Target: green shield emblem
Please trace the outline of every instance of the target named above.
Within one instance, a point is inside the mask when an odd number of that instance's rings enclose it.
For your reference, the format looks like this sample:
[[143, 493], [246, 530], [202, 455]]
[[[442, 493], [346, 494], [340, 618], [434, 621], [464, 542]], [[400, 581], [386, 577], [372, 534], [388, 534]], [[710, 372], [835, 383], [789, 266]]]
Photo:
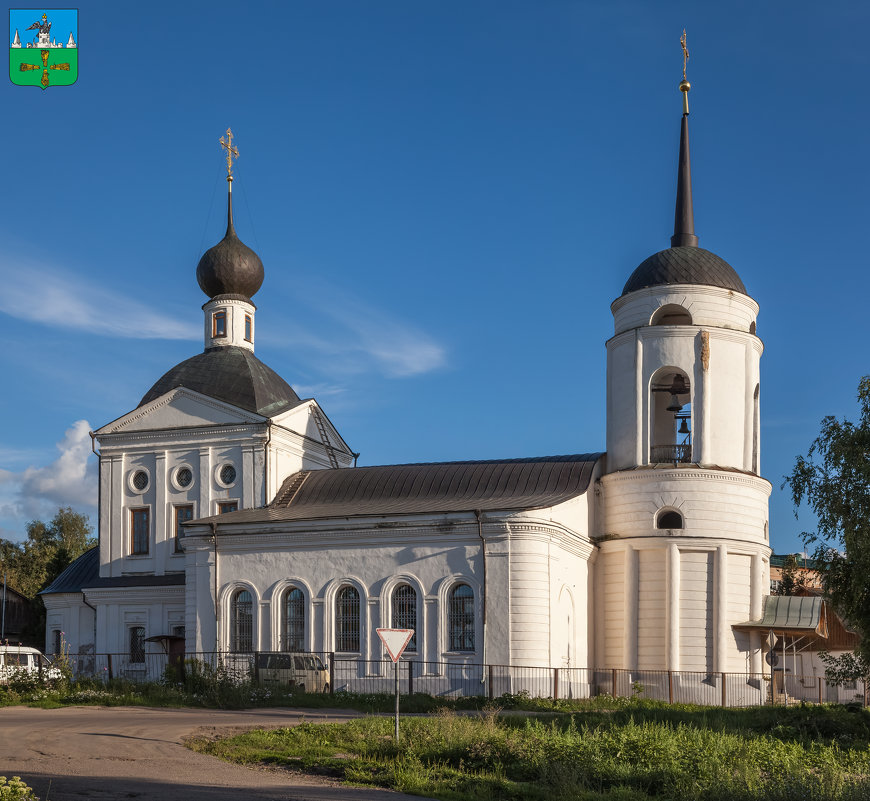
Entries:
[[39, 87], [44, 90], [50, 86], [68, 86], [76, 83], [78, 72], [78, 50], [77, 9], [10, 9], [10, 79], [15, 85]]

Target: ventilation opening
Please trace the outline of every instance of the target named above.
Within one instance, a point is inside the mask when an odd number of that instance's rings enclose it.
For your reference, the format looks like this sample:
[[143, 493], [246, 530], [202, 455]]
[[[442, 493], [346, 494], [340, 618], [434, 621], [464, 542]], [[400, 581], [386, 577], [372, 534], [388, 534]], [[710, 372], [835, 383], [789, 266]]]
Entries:
[[688, 311], [682, 307], [676, 304], [668, 304], [659, 308], [653, 315], [649, 325], [692, 325], [692, 318]]
[[753, 335], [757, 334], [756, 333], [756, 323], [754, 320], [750, 325], [749, 329], [749, 333]]
[[656, 529], [683, 529], [684, 527], [682, 515], [679, 512], [671, 510], [666, 510], [659, 513], [656, 524]]

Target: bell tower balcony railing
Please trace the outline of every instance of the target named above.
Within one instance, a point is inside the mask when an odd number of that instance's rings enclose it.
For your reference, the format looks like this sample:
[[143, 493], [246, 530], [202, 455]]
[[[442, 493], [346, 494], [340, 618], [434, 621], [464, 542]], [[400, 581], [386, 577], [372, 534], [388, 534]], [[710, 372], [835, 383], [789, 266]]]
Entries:
[[659, 446], [652, 446], [650, 450], [650, 463], [671, 463], [676, 464], [685, 463], [691, 463], [692, 449], [691, 444], [678, 444]]

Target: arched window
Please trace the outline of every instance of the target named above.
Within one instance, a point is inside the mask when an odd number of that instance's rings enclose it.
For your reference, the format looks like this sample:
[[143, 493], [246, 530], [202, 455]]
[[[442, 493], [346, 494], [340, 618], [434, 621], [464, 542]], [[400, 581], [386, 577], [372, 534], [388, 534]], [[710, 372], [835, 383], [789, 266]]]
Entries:
[[336, 597], [335, 620], [335, 650], [345, 652], [360, 652], [360, 599], [359, 594], [355, 587], [347, 585], [340, 589]]
[[458, 584], [451, 590], [448, 601], [448, 613], [447, 617], [448, 631], [448, 649], [452, 651], [475, 651], [475, 625], [474, 592], [467, 584]]
[[749, 329], [749, 333], [753, 335], [757, 334], [756, 333], [756, 323], [757, 322], [753, 321], [750, 324]]
[[230, 608], [230, 652], [248, 653], [253, 651], [253, 602], [251, 594], [246, 590], [239, 590], [232, 597]]
[[760, 466], [759, 465], [759, 399], [760, 385], [757, 384], [754, 391], [753, 402], [753, 428], [752, 451], [752, 472], [758, 475]]
[[664, 510], [658, 514], [656, 525], [656, 529], [683, 529], [684, 525], [683, 518], [679, 512], [672, 510]]
[[417, 593], [409, 584], [400, 584], [395, 589], [392, 595], [391, 609], [392, 613], [392, 628], [413, 629], [415, 632], [408, 644], [406, 650], [412, 652], [417, 652], [417, 639], [416, 635], [417, 625]]
[[681, 463], [690, 463], [692, 459], [692, 430], [691, 385], [688, 375], [677, 367], [665, 367], [658, 370], [652, 378], [650, 385], [650, 439], [649, 464]]
[[650, 325], [692, 325], [692, 318], [688, 311], [682, 307], [676, 304], [667, 304], [656, 310], [651, 319]]
[[288, 589], [284, 595], [283, 616], [282, 649], [290, 651], [303, 651], [305, 639], [305, 602], [303, 593], [298, 587]]

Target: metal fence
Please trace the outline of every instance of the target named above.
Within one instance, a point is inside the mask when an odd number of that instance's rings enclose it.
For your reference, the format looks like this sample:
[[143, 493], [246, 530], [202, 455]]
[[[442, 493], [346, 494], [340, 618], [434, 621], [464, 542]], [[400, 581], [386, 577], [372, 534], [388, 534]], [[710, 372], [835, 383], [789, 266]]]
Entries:
[[[800, 702], [825, 703], [867, 702], [862, 682], [837, 687], [826, 682], [822, 676], [799, 676], [779, 670], [764, 674], [679, 671], [489, 665], [466, 662], [429, 662], [403, 659], [399, 664], [401, 694], [423, 693], [436, 697], [452, 698], [478, 696], [494, 699], [507, 694], [526, 694], [533, 698], [582, 699], [604, 695], [650, 699], [674, 703], [743, 707]], [[258, 681], [263, 652], [251, 653], [208, 652], [171, 655], [148, 653], [131, 658], [129, 654], [70, 654], [69, 659], [75, 677], [91, 677], [104, 681], [124, 679], [136, 682], [156, 681], [166, 677], [179, 681], [185, 670], [208, 668], [233, 681]], [[328, 692], [391, 693], [395, 690], [393, 662], [362, 660], [325, 652], [315, 654], [328, 672]]]

